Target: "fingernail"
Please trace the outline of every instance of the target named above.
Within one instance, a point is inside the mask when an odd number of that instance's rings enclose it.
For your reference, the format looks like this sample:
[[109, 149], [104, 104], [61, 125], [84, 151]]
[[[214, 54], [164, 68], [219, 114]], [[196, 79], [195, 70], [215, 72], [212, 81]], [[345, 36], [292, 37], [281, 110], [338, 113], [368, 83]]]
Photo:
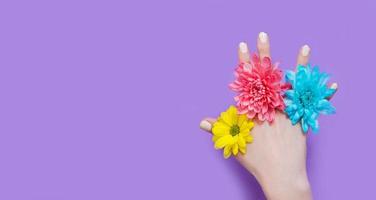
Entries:
[[310, 52], [310, 47], [308, 45], [304, 45], [302, 48], [301, 52], [303, 56], [308, 56]]
[[239, 45], [239, 48], [242, 53], [247, 53], [248, 52], [248, 48], [246, 43], [245, 42], [241, 42]]
[[202, 129], [210, 132], [212, 128], [211, 122], [210, 124], [208, 121], [204, 120], [203, 119], [200, 123], [200, 128]]
[[332, 89], [333, 89], [337, 90], [338, 88], [338, 84], [337, 83], [333, 83], [330, 87]]
[[266, 43], [268, 40], [268, 35], [264, 32], [260, 32], [259, 34], [259, 38], [262, 43]]

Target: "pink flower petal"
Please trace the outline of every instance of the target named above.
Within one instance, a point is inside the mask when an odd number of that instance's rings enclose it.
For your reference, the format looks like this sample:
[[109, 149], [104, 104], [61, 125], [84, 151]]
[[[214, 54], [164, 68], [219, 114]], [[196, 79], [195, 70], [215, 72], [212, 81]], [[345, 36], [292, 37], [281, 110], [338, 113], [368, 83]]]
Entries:
[[283, 100], [282, 93], [291, 86], [281, 83], [283, 74], [281, 70], [278, 69], [278, 64], [272, 64], [271, 60], [268, 56], [261, 60], [256, 54], [253, 54], [249, 63], [239, 63], [238, 67], [235, 70], [235, 76], [236, 78], [234, 82], [230, 84], [230, 89], [238, 93], [234, 98], [239, 108], [239, 112], [243, 114], [247, 114], [250, 119], [257, 115], [258, 119], [262, 121], [268, 120], [269, 121], [273, 121], [275, 117], [275, 109], [283, 110], [285, 106]]

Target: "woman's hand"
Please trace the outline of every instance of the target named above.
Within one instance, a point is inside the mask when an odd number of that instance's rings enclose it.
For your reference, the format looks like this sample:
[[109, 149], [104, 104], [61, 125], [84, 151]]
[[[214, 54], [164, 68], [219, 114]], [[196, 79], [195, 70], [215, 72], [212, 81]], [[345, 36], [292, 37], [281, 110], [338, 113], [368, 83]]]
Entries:
[[[239, 154], [235, 157], [248, 171], [254, 175], [262, 187], [267, 198], [272, 200], [276, 199], [281, 200], [308, 199], [312, 199], [311, 192], [306, 170], [306, 136], [302, 131], [300, 124], [293, 126], [291, 122], [285, 114], [281, 112], [277, 112], [273, 123], [264, 122], [262, 123], [257, 121], [251, 132], [254, 138], [253, 143], [247, 144], [247, 152], [245, 155]], [[257, 42], [257, 49], [261, 59], [264, 57], [270, 57], [270, 47], [268, 37], [266, 33], [260, 32]], [[297, 62], [298, 65], [307, 65], [310, 54], [310, 48], [305, 44], [299, 51]], [[238, 53], [240, 62], [248, 62], [250, 58], [250, 53], [248, 49], [247, 44], [242, 42], [239, 45]], [[211, 132], [212, 125], [216, 120], [211, 118], [206, 118], [201, 122], [200, 127], [205, 130]], [[330, 88], [337, 89], [337, 84], [333, 83]]]

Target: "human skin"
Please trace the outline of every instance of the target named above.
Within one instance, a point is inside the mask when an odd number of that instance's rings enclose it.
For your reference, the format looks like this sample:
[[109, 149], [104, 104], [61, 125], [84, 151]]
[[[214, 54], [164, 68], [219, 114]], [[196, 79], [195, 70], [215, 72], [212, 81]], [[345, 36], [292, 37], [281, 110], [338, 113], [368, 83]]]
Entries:
[[[272, 123], [255, 121], [255, 127], [250, 131], [254, 138], [253, 142], [247, 145], [247, 153], [244, 155], [239, 153], [236, 158], [257, 180], [260, 184], [264, 192], [267, 199], [272, 200], [311, 200], [312, 196], [311, 189], [307, 175], [306, 166], [306, 145], [307, 135], [303, 133], [300, 124], [294, 126], [285, 114], [277, 111], [275, 119]], [[270, 46], [269, 39], [266, 33], [261, 32], [257, 40], [257, 50], [261, 58], [266, 57], [270, 57]], [[300, 50], [298, 54], [297, 65], [307, 65], [310, 54], [310, 49], [308, 45], [304, 45]], [[250, 54], [246, 43], [243, 42], [239, 44], [238, 54], [240, 62], [247, 62], [250, 58]], [[212, 125], [216, 120], [213, 118], [206, 118], [200, 122], [200, 127], [204, 130], [211, 132]], [[330, 87], [337, 90], [337, 84], [333, 83]]]

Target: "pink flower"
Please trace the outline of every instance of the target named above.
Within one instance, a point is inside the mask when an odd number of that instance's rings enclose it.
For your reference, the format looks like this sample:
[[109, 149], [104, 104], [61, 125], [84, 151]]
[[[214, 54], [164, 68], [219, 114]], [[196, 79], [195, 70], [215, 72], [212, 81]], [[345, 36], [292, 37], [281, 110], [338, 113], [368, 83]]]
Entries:
[[248, 118], [252, 119], [256, 117], [261, 121], [267, 121], [271, 122], [274, 120], [276, 109], [283, 111], [285, 106], [283, 100], [282, 93], [288, 86], [281, 84], [282, 76], [282, 71], [278, 69], [278, 64], [272, 65], [270, 57], [266, 57], [261, 60], [256, 54], [254, 54], [251, 61], [246, 63], [243, 62], [239, 64], [235, 71], [236, 80], [230, 84], [230, 88], [239, 94], [234, 98], [237, 103], [239, 114], [247, 114]]

